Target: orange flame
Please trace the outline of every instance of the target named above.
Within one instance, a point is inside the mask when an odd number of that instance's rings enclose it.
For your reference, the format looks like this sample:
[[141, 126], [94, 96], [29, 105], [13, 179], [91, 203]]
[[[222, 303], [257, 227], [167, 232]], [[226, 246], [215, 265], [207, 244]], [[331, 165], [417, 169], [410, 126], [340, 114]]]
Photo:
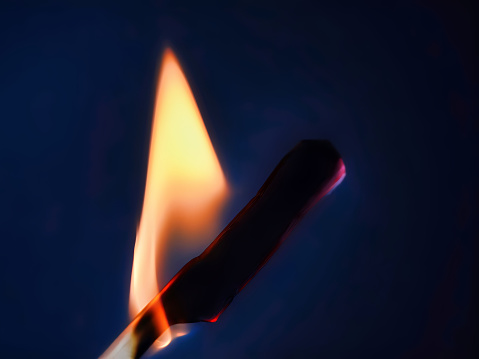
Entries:
[[[159, 282], [164, 281], [163, 267], [167, 242], [173, 231], [196, 238], [217, 229], [217, 221], [220, 208], [226, 198], [228, 190], [227, 183], [191, 90], [178, 62], [172, 51], [168, 48], [164, 53], [157, 90], [143, 208], [136, 239], [132, 272], [130, 294], [130, 313], [132, 317], [139, 313], [159, 291]], [[164, 313], [158, 313], [158, 319], [165, 329], [169, 327]], [[173, 332], [166, 341], [166, 346], [173, 336], [182, 335]]]

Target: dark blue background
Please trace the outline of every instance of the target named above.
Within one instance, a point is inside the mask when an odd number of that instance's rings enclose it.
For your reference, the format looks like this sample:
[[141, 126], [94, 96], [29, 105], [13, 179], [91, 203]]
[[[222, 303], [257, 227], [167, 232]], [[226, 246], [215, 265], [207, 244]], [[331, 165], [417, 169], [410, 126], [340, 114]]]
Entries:
[[0, 189], [1, 193], [0, 226], [0, 358], [96, 358], [127, 324], [128, 290], [136, 226], [140, 213], [145, 180], [150, 126], [159, 57], [166, 42], [174, 48], [190, 81], [213, 142], [235, 194], [225, 216], [226, 222], [249, 200], [284, 153], [302, 138], [330, 138], [344, 157], [348, 175], [342, 185], [310, 213], [261, 273], [244, 289], [216, 324], [199, 324], [191, 335], [178, 340], [156, 357], [160, 358], [473, 358], [477, 345], [477, 232], [478, 87], [476, 23], [468, 1], [346, 5], [333, 2], [295, 1], [223, 6], [207, 1], [142, 1], [140, 5], [117, 0], [114, 6], [63, 1], [59, 5], [3, 1], [0, 10]]

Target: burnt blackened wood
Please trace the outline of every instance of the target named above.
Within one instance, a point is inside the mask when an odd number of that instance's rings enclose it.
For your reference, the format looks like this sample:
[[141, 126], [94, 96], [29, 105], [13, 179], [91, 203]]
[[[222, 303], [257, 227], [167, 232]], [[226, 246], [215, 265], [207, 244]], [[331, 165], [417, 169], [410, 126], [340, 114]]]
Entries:
[[292, 228], [309, 208], [335, 185], [344, 175], [344, 167], [339, 154], [328, 141], [306, 140], [301, 142], [284, 157], [271, 174], [256, 195], [230, 223], [202, 254], [188, 262], [168, 284], [162, 292], [161, 298], [169, 324], [190, 323], [202, 321], [215, 321], [238, 293], [261, 268], [275, 251]]

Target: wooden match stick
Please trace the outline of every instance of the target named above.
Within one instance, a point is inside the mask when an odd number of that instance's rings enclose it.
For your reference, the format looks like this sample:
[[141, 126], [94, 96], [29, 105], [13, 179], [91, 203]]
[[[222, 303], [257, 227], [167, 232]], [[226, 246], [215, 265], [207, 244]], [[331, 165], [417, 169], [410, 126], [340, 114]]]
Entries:
[[[306, 212], [322, 197], [333, 189], [345, 175], [345, 168], [340, 156], [329, 141], [315, 140], [304, 140], [292, 149], [279, 163], [255, 196], [226, 227], [201, 255], [188, 262], [165, 287], [139, 314], [103, 355], [101, 358], [140, 358], [163, 332], [171, 325], [182, 323], [207, 322], [215, 322], [233, 299], [261, 268], [274, 253], [285, 238]], [[166, 316], [168, 324], [163, 320]]]

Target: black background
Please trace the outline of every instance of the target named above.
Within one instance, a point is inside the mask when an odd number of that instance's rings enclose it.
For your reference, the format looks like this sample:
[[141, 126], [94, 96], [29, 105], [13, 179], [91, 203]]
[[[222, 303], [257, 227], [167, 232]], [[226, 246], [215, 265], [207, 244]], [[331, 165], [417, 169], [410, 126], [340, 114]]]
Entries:
[[155, 85], [160, 56], [166, 43], [173, 47], [191, 84], [209, 132], [234, 194], [224, 217], [224, 224], [252, 197], [281, 156], [302, 138], [328, 138], [340, 149], [348, 172], [343, 184], [310, 213], [261, 273], [244, 289], [216, 324], [198, 324], [191, 334], [172, 343], [158, 358], [469, 358], [477, 356], [477, 269], [478, 137], [477, 104], [478, 82], [477, 22], [470, 1], [408, 1], [387, 3], [299, 1], [250, 3], [199, 1], [32, 2], [2, 1], [0, 8], [0, 189], [1, 193], [0, 224], [0, 358], [96, 358], [128, 323], [128, 292], [135, 233], [143, 196]]

